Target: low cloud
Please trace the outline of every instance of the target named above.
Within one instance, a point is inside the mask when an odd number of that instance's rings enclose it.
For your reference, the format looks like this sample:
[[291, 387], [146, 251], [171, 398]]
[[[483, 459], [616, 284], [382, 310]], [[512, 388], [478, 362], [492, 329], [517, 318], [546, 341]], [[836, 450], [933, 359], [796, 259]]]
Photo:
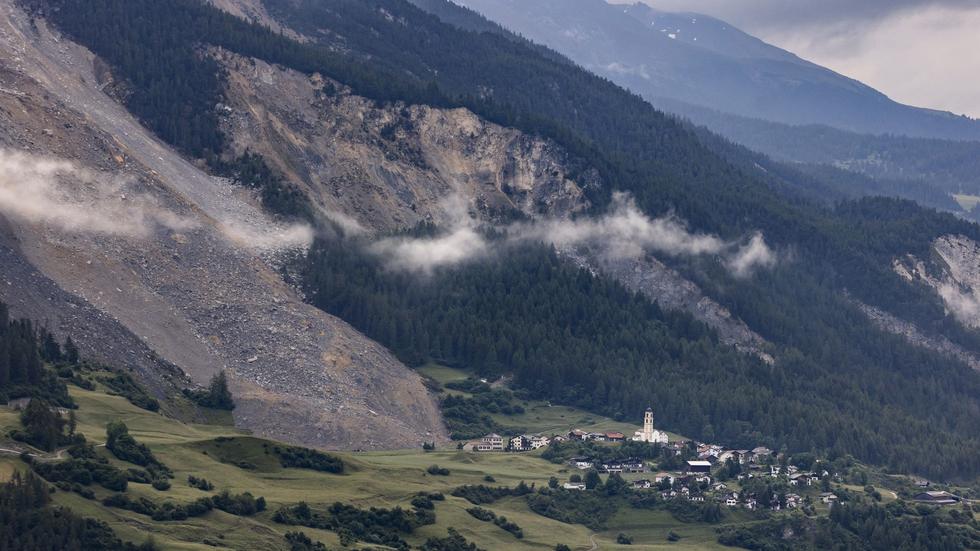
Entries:
[[152, 196], [136, 191], [131, 180], [79, 168], [67, 161], [30, 155], [25, 153], [0, 150], [0, 213], [9, 217], [52, 227], [71, 233], [90, 233], [138, 238], [147, 238], [158, 226], [179, 232], [193, 228], [194, 222], [163, 207]]
[[608, 214], [595, 218], [568, 220], [549, 220], [526, 225], [516, 225], [508, 228], [508, 234], [517, 239], [532, 239], [551, 244], [558, 248], [586, 245], [597, 247], [603, 255], [615, 258], [637, 257], [648, 251], [657, 251], [675, 255], [719, 254], [726, 246], [722, 240], [714, 236], [690, 232], [679, 218], [672, 216], [651, 219], [639, 210], [630, 196], [622, 193], [616, 193]]
[[615, 194], [609, 212], [599, 217], [568, 220], [551, 219], [512, 225], [499, 229], [505, 236], [501, 241], [488, 241], [480, 232], [475, 221], [468, 214], [464, 204], [457, 198], [447, 203], [446, 209], [452, 222], [447, 230], [438, 236], [421, 238], [401, 237], [383, 239], [371, 245], [371, 250], [382, 257], [390, 268], [428, 274], [439, 268], [486, 256], [494, 252], [494, 247], [527, 242], [547, 243], [559, 249], [586, 247], [605, 258], [614, 259], [638, 258], [650, 252], [682, 256], [718, 255], [736, 277], [747, 277], [757, 268], [774, 266], [777, 257], [766, 244], [761, 232], [753, 235], [747, 243], [728, 242], [716, 236], [690, 231], [681, 219], [671, 215], [653, 219], [642, 213], [629, 195]]
[[947, 308], [955, 317], [968, 326], [973, 327], [980, 327], [980, 298], [974, 290], [964, 291], [957, 286], [949, 283], [942, 283], [937, 289]]
[[220, 231], [233, 244], [241, 248], [265, 252], [283, 249], [300, 249], [309, 247], [314, 237], [313, 229], [309, 225], [303, 224], [296, 224], [285, 226], [266, 227], [257, 228], [252, 226], [231, 221], [226, 221], [221, 223]]
[[436, 236], [421, 238], [399, 237], [382, 239], [371, 245], [371, 250], [385, 259], [388, 266], [393, 269], [429, 274], [436, 269], [446, 266], [453, 265], [485, 255], [491, 247], [478, 230], [476, 221], [470, 216], [465, 202], [461, 197], [454, 195], [444, 201], [442, 207], [449, 221], [449, 231]]
[[461, 227], [440, 236], [429, 238], [393, 238], [381, 240], [372, 245], [372, 250], [387, 259], [388, 266], [394, 269], [424, 273], [430, 273], [438, 268], [453, 265], [485, 255], [490, 250], [486, 239], [471, 227]]
[[776, 256], [766, 243], [761, 233], [755, 233], [747, 244], [739, 248], [735, 254], [729, 260], [727, 264], [729, 268], [736, 277], [746, 277], [750, 275], [758, 268], [772, 268], [776, 263]]
[[[186, 231], [200, 227], [197, 222], [163, 206], [157, 198], [140, 190], [134, 178], [99, 172], [79, 167], [66, 160], [0, 149], [0, 214], [11, 218], [42, 225], [68, 233], [94, 234], [137, 239], [150, 239], [157, 230]], [[313, 241], [313, 230], [306, 224], [281, 225], [266, 220], [250, 223], [231, 218], [218, 220], [218, 229], [229, 242], [238, 247], [264, 252], [308, 247]], [[350, 231], [357, 229], [348, 222], [345, 226]]]

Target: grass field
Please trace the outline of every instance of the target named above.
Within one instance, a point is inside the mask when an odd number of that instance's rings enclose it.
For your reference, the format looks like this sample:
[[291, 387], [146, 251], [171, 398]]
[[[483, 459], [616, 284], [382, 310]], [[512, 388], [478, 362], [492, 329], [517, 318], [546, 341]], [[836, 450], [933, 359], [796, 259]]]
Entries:
[[[525, 413], [516, 415], [496, 414], [492, 416], [495, 421], [504, 427], [510, 427], [523, 429], [532, 434], [563, 434], [575, 428], [593, 432], [621, 432], [629, 436], [641, 428], [638, 424], [622, 422], [603, 416], [593, 414], [581, 409], [562, 405], [554, 405], [546, 401], [528, 400], [517, 402], [525, 408]], [[466, 371], [435, 364], [430, 364], [418, 369], [420, 373], [442, 384], [452, 381], [459, 381], [471, 376]], [[685, 440], [687, 439], [677, 434], [668, 433], [671, 440]], [[451, 389], [444, 389], [449, 394], [466, 395], [466, 393]]]
[[[215, 486], [215, 491], [248, 492], [267, 498], [268, 510], [248, 519], [216, 511], [180, 522], [156, 522], [135, 513], [106, 507], [73, 493], [57, 492], [54, 500], [84, 515], [107, 521], [122, 538], [139, 543], [150, 536], [163, 549], [213, 549], [272, 550], [285, 549], [284, 533], [296, 529], [274, 523], [272, 517], [279, 506], [304, 501], [318, 505], [340, 501], [360, 507], [406, 507], [417, 492], [443, 491], [448, 499], [436, 504], [437, 524], [423, 527], [404, 539], [416, 546], [430, 536], [444, 536], [450, 526], [481, 547], [490, 551], [516, 549], [553, 549], [556, 543], [564, 543], [575, 549], [592, 549], [592, 537], [601, 549], [619, 548], [614, 539], [620, 531], [634, 536], [633, 549], [708, 549], [716, 547], [713, 527], [680, 524], [665, 513], [630, 510], [613, 519], [608, 530], [595, 535], [585, 526], [560, 523], [530, 511], [523, 499], [511, 498], [486, 506], [520, 525], [525, 535], [520, 540], [491, 523], [478, 521], [464, 511], [472, 504], [447, 494], [459, 485], [484, 483], [484, 476], [491, 475], [497, 484], [511, 486], [522, 480], [542, 486], [552, 476], [567, 477], [564, 467], [542, 460], [535, 454], [481, 454], [450, 449], [425, 452], [418, 450], [337, 454], [345, 460], [346, 472], [341, 475], [282, 468], [270, 450], [276, 444], [249, 436], [229, 426], [188, 424], [137, 408], [121, 397], [71, 387], [71, 393], [78, 403], [78, 430], [96, 445], [105, 441], [105, 425], [112, 420], [124, 420], [134, 437], [150, 446], [156, 456], [174, 471], [173, 488], [161, 493], [148, 485], [131, 483], [127, 493], [159, 501], [189, 502], [209, 494], [187, 485], [188, 474], [209, 479]], [[523, 417], [541, 431], [576, 426], [624, 430], [627, 426], [573, 409], [532, 407]], [[15, 455], [0, 455], [0, 478], [8, 477], [16, 469], [26, 468]], [[305, 533], [332, 548], [340, 547], [337, 536], [332, 532], [301, 528]], [[0, 426], [10, 429], [18, 425], [17, 413], [0, 408]], [[450, 470], [450, 476], [431, 476], [424, 470], [434, 463]], [[683, 537], [678, 543], [668, 543], [665, 536], [671, 529]], [[97, 450], [122, 468], [132, 466], [115, 460], [103, 447]], [[242, 469], [228, 461], [248, 461], [255, 469]], [[93, 486], [99, 499], [110, 493], [98, 486]]]

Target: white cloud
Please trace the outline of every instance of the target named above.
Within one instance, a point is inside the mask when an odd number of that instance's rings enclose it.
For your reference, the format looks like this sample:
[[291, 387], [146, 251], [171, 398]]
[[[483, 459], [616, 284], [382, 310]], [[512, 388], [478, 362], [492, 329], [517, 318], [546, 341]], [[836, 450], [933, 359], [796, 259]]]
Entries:
[[20, 152], [0, 150], [0, 213], [10, 217], [53, 227], [67, 232], [90, 233], [141, 238], [147, 238], [157, 226], [175, 230], [186, 230], [195, 226], [194, 222], [162, 207], [152, 196], [135, 190], [132, 180], [82, 169], [64, 160], [30, 155]]
[[[134, 178], [85, 169], [65, 160], [0, 149], [0, 214], [11, 218], [42, 225], [64, 232], [105, 235], [135, 239], [149, 239], [161, 228], [173, 231], [189, 231], [200, 226], [195, 220], [178, 214], [169, 208], [164, 207], [156, 197], [140, 188], [139, 182]], [[235, 246], [264, 252], [308, 247], [313, 239], [313, 230], [306, 224], [281, 225], [268, 220], [246, 222], [233, 218], [217, 221], [218, 231]]]
[[636, 258], [651, 252], [680, 256], [718, 255], [737, 277], [749, 276], [757, 267], [772, 267], [777, 257], [767, 246], [761, 233], [754, 234], [742, 247], [736, 242], [727, 242], [716, 236], [689, 231], [684, 222], [673, 215], [652, 219], [640, 211], [628, 194], [615, 194], [609, 211], [602, 216], [576, 219], [548, 219], [511, 225], [500, 229], [506, 237], [499, 242], [488, 242], [479, 231], [475, 220], [470, 217], [464, 203], [457, 197], [446, 202], [446, 209], [452, 222], [444, 233], [431, 237], [419, 238], [401, 237], [381, 239], [371, 245], [371, 250], [384, 258], [389, 268], [426, 274], [431, 274], [434, 270], [493, 254], [495, 245], [531, 242], [547, 243], [559, 248], [588, 247], [597, 254], [613, 259]]

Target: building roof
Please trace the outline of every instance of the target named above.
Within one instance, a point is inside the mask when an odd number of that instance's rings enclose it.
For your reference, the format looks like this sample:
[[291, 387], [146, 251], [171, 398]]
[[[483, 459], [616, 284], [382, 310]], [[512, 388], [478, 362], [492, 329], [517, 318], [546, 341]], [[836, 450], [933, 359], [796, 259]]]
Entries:
[[690, 466], [711, 467], [711, 463], [707, 461], [702, 461], [690, 460], [686, 462]]

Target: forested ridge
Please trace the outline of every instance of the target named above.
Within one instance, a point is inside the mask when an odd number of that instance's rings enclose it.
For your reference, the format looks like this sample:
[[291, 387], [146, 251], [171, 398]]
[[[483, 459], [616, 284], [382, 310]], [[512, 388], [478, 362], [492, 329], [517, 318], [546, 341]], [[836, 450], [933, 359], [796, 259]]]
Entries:
[[[733, 238], [761, 229], [769, 242], [787, 253], [777, 269], [743, 280], [734, 279], [718, 262], [665, 258], [782, 350], [776, 368], [760, 367], [717, 344], [712, 334], [683, 316], [663, 313], [613, 288], [585, 282], [538, 251], [511, 268], [496, 267], [495, 279], [480, 283], [474, 273], [442, 274], [425, 289], [400, 276], [379, 274], [375, 265], [323, 244], [311, 256], [308, 274], [319, 305], [346, 318], [414, 364], [427, 357], [498, 373], [509, 371], [537, 393], [628, 417], [652, 401], [671, 405], [662, 415], [679, 433], [744, 442], [753, 439], [797, 449], [830, 449], [901, 469], [940, 475], [976, 476], [980, 463], [969, 451], [980, 437], [978, 376], [960, 363], [915, 348], [872, 328], [850, 300], [862, 300], [918, 322], [928, 332], [941, 333], [976, 351], [978, 335], [954, 322], [933, 292], [906, 284], [890, 270], [891, 258], [908, 252], [927, 259], [932, 239], [952, 232], [980, 239], [978, 227], [902, 200], [866, 199], [829, 206], [800, 191], [800, 185], [820, 184], [825, 176], [763, 169], [745, 151], [695, 131], [604, 80], [521, 41], [492, 32], [469, 32], [447, 25], [402, 0], [270, 0], [266, 5], [275, 16], [321, 43], [300, 43], [192, 0], [28, 0], [62, 29], [108, 61], [133, 87], [128, 106], [162, 137], [190, 154], [206, 158], [221, 155], [223, 144], [212, 105], [221, 98], [221, 69], [201, 51], [206, 45], [218, 46], [306, 72], [321, 72], [373, 100], [467, 107], [489, 120], [554, 139], [570, 153], [576, 169], [598, 168], [606, 185], [589, 193], [599, 209], [614, 190], [629, 190], [648, 215], [674, 211], [696, 228]], [[508, 300], [507, 291], [546, 289], [547, 276], [564, 283], [549, 291], [579, 309], [557, 316], [547, 300], [523, 306]], [[587, 319], [589, 309], [607, 313], [626, 304], [626, 310], [580, 324], [577, 336], [566, 319]], [[343, 266], [363, 277], [347, 277], [337, 266]], [[477, 302], [482, 295], [498, 297], [495, 302]], [[481, 337], [464, 336], [461, 327]]]
[[[861, 323], [860, 313], [842, 301], [822, 305], [812, 303], [798, 318], [813, 314], [813, 322], [801, 325], [779, 309], [794, 308], [790, 292], [772, 293], [777, 299], [747, 294], [780, 283], [782, 276], [764, 276], [745, 291], [745, 299], [758, 301], [766, 318], [751, 320], [791, 344], [774, 367], [720, 344], [712, 331], [686, 314], [668, 312], [615, 284], [563, 263], [550, 249], [534, 247], [509, 251], [505, 259], [471, 264], [424, 279], [385, 270], [378, 259], [351, 242], [322, 240], [314, 247], [307, 280], [313, 303], [343, 318], [393, 350], [403, 361], [416, 366], [432, 361], [472, 368], [487, 376], [514, 375], [514, 383], [536, 397], [582, 407], [618, 418], [635, 419], [647, 405], [655, 405], [659, 424], [672, 431], [737, 447], [769, 446], [775, 449], [827, 452], [835, 456], [847, 454], [905, 471], [973, 476], [978, 472], [973, 450], [980, 444], [974, 409], [980, 382], [970, 369], [924, 351]], [[799, 293], [809, 293], [811, 281], [802, 281]]]

